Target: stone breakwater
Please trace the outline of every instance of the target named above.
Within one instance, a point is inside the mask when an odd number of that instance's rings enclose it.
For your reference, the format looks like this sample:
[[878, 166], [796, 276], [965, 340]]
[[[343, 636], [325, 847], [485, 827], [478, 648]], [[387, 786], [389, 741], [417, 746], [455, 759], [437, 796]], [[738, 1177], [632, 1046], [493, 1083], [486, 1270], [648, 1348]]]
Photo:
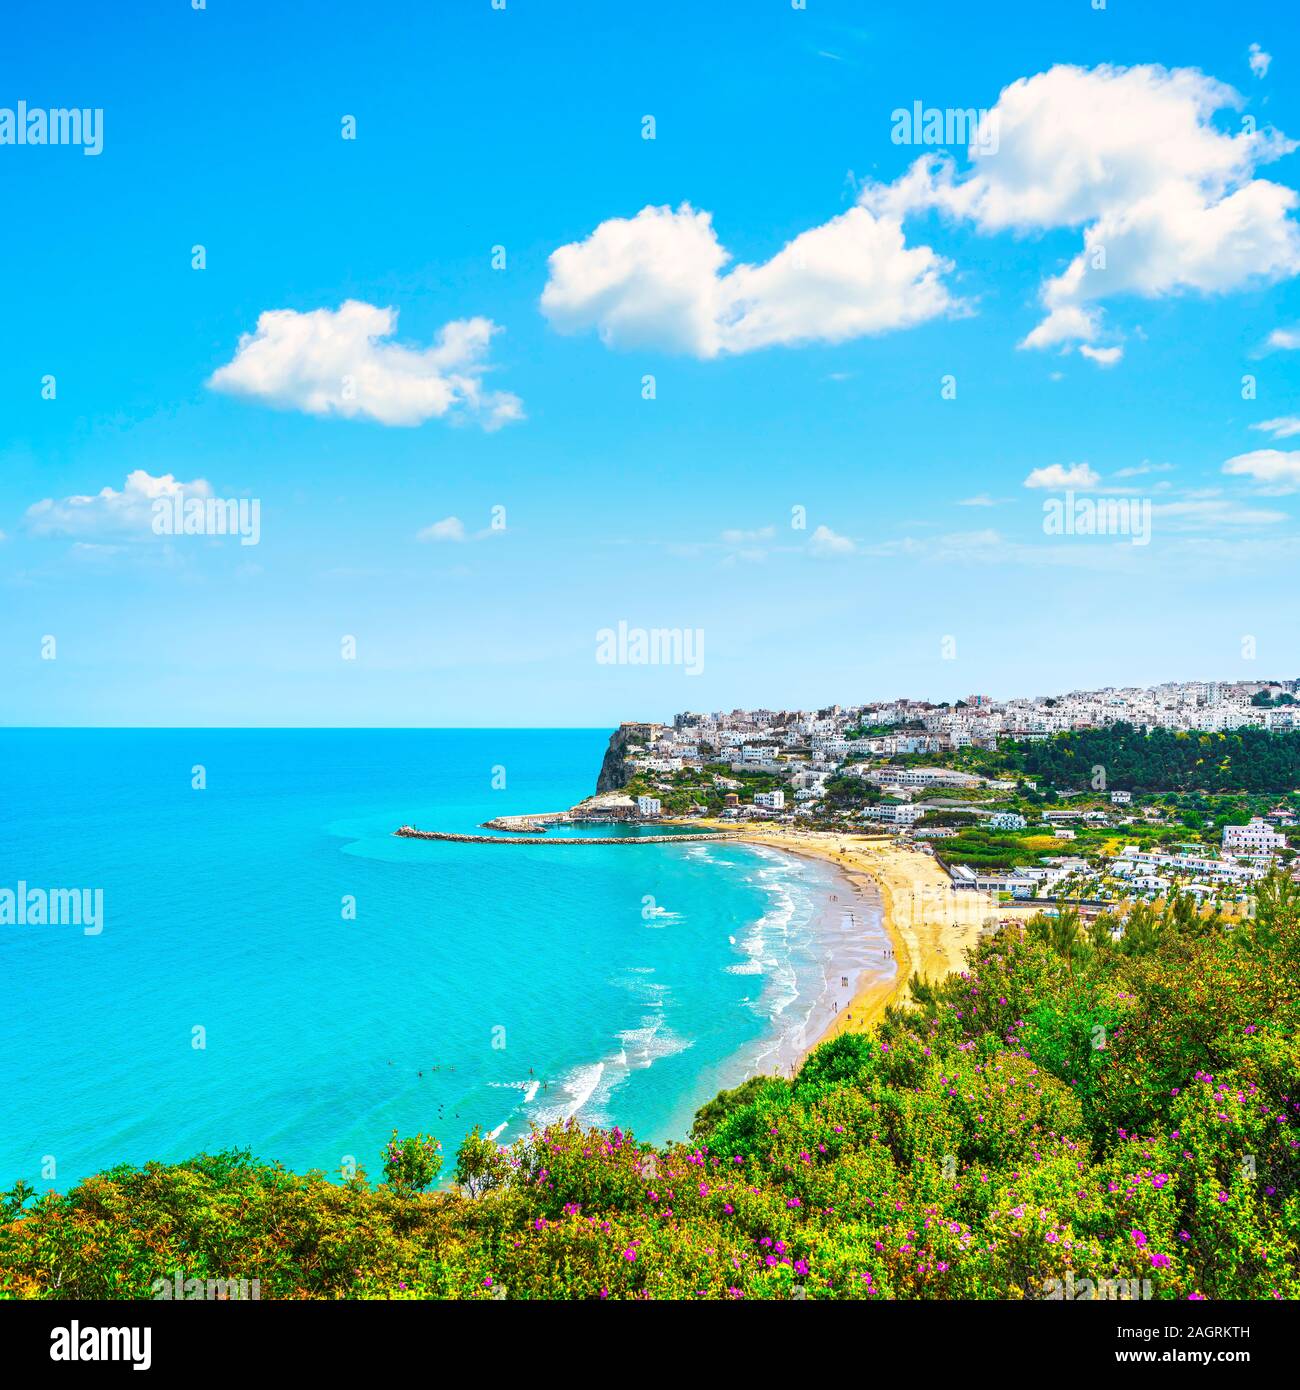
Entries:
[[700, 842], [739, 839], [738, 835], [722, 832], [710, 832], [612, 837], [583, 836], [577, 837], [529, 836], [516, 833], [511, 835], [476, 835], [421, 830], [410, 826], [403, 826], [393, 833], [399, 837], [465, 843], [505, 845], [633, 845]]

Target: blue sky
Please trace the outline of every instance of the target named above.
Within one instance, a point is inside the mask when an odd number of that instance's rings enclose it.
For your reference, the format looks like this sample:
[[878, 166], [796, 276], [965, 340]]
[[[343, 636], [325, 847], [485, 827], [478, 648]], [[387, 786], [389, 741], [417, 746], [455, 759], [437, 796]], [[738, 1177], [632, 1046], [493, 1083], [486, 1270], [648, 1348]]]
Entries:
[[[941, 699], [1189, 678], [1297, 675], [1300, 301], [1298, 30], [1290, 5], [1179, 5], [1176, 21], [1130, 4], [885, 7], [835, 3], [660, 4], [619, 15], [594, 2], [356, 6], [211, 2], [118, 18], [99, 5], [54, 3], [13, 16], [0, 62], [0, 106], [103, 108], [103, 151], [0, 144], [5, 332], [0, 345], [0, 721], [12, 724], [588, 725], [738, 705], [807, 706], [905, 694]], [[149, 499], [171, 486], [187, 496], [258, 500], [261, 539], [153, 534]], [[1151, 541], [1044, 534], [1043, 502], [1074, 494], [1152, 504]], [[895, 143], [893, 112], [914, 105], [998, 113], [996, 153]], [[598, 663], [596, 632], [618, 625], [703, 631], [704, 669]]]

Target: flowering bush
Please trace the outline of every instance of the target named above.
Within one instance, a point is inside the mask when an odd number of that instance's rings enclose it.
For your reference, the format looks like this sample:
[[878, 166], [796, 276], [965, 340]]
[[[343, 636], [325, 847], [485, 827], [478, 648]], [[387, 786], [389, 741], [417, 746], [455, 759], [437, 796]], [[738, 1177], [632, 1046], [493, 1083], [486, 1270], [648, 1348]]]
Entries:
[[391, 1187], [400, 1194], [407, 1195], [424, 1191], [433, 1183], [442, 1167], [441, 1145], [438, 1141], [422, 1134], [399, 1140], [395, 1128], [383, 1154], [383, 1171]]

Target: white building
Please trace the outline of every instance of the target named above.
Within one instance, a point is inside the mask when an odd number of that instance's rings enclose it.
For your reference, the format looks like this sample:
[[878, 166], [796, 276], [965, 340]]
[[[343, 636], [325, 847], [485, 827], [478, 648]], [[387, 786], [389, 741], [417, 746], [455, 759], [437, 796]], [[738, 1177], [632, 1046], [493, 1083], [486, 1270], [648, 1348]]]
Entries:
[[993, 829], [1021, 830], [1026, 829], [1027, 821], [1023, 815], [1011, 812], [1001, 812], [990, 816], [988, 823], [989, 827]]
[[661, 814], [661, 799], [646, 795], [641, 795], [636, 798], [637, 813], [642, 818], [658, 818]]
[[767, 792], [759, 792], [754, 795], [754, 806], [766, 809], [779, 811], [784, 809], [785, 803], [785, 795], [784, 790], [775, 790]]
[[1131, 792], [1127, 791], [1112, 791], [1110, 794], [1110, 800], [1112, 804], [1119, 805], [1124, 805], [1131, 804], [1132, 798]]
[[883, 803], [863, 811], [865, 818], [896, 825], [911, 826], [924, 812], [924, 807], [909, 803]]
[[1224, 827], [1222, 844], [1225, 852], [1234, 853], [1269, 853], [1286, 848], [1287, 838], [1273, 830], [1265, 820], [1255, 817], [1247, 825], [1228, 825]]
[[962, 787], [973, 787], [981, 784], [982, 779], [974, 775], [952, 770], [926, 767], [909, 768], [903, 767], [891, 767], [874, 771], [868, 774], [875, 782], [912, 788], [923, 788], [947, 786]]

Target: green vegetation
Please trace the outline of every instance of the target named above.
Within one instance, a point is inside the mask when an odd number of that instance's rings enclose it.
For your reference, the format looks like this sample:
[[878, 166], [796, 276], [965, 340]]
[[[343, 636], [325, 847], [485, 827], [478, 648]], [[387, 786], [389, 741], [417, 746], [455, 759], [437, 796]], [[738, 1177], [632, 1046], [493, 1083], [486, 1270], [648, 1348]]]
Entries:
[[1093, 786], [1094, 768], [1105, 768], [1106, 786], [1146, 793], [1179, 791], [1285, 793], [1300, 787], [1300, 731], [1271, 732], [1251, 727], [1224, 733], [1175, 732], [1158, 728], [1146, 733], [1122, 722], [1111, 726], [1063, 733], [1042, 741], [1001, 740], [996, 750], [965, 748], [952, 758], [954, 765], [995, 777], [1023, 776], [1057, 788], [1086, 789]]
[[393, 1190], [402, 1195], [410, 1195], [424, 1191], [432, 1185], [442, 1167], [441, 1146], [437, 1140], [422, 1134], [401, 1139], [395, 1129], [384, 1154], [383, 1167], [385, 1179]]
[[1045, 855], [1075, 854], [1077, 843], [1058, 840], [1048, 832], [992, 831], [974, 827], [961, 829], [957, 835], [942, 842], [940, 852], [944, 862], [966, 864], [974, 868], [1003, 870], [1040, 865]]
[[868, 806], [879, 804], [883, 798], [881, 790], [873, 783], [860, 776], [840, 775], [830, 776], [826, 781], [822, 809], [826, 812], [842, 812], [851, 813], [860, 812]]
[[983, 818], [973, 811], [965, 811], [955, 808], [938, 807], [926, 810], [915, 823], [915, 828], [952, 827], [974, 827], [979, 825]]
[[[659, 798], [664, 813], [668, 815], [686, 815], [695, 807], [703, 807], [709, 815], [718, 815], [725, 805], [725, 796], [733, 791], [743, 803], [751, 803], [755, 793], [786, 787], [785, 779], [777, 774], [745, 768], [734, 772], [728, 763], [710, 763], [701, 770], [686, 769], [673, 773], [635, 773], [623, 788], [628, 796], [649, 795]], [[740, 785], [734, 787], [720, 786], [714, 781], [718, 776]]]
[[437, 1155], [425, 1139], [384, 1149], [390, 1182], [372, 1187], [362, 1172], [332, 1183], [319, 1173], [297, 1176], [238, 1151], [112, 1170], [34, 1202], [22, 1186], [9, 1193], [0, 1239], [0, 1291], [14, 1298], [147, 1298], [156, 1278], [256, 1277], [263, 1298], [791, 1298], [1044, 1298], [1116, 1291], [1154, 1298], [1300, 1298], [1300, 889], [1276, 874], [1260, 890], [1255, 918], [1232, 927], [1177, 906], [1129, 918], [1117, 943], [1107, 922], [1086, 929], [1071, 912], [1005, 929], [974, 949], [966, 973], [912, 986], [912, 1007], [891, 1009], [874, 1034], [845, 1034], [813, 1051], [794, 1080], [756, 1078], [701, 1109], [690, 1141], [656, 1149], [623, 1132], [552, 1126], [501, 1152], [475, 1132], [460, 1150], [452, 1189], [420, 1192]]

